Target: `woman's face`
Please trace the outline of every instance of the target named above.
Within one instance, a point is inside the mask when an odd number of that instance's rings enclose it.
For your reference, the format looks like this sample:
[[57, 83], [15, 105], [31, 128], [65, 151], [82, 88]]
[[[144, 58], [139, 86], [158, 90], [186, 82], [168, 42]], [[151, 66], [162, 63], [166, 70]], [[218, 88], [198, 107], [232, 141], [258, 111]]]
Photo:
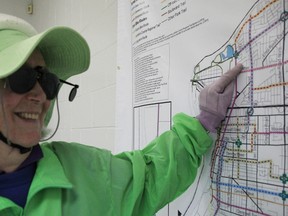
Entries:
[[[41, 138], [41, 130], [43, 126], [44, 122], [44, 118], [50, 105], [50, 101], [47, 99], [45, 93], [37, 81], [36, 85], [28, 92], [23, 94], [19, 94], [15, 93], [9, 89], [9, 87], [4, 88], [4, 79], [0, 88], [0, 130], [7, 139], [14, 143], [19, 144], [24, 147], [29, 147], [33, 146], [39, 142]], [[45, 62], [43, 56], [39, 51], [35, 50], [31, 55], [27, 61], [26, 64], [32, 68], [39, 66], [45, 66]]]

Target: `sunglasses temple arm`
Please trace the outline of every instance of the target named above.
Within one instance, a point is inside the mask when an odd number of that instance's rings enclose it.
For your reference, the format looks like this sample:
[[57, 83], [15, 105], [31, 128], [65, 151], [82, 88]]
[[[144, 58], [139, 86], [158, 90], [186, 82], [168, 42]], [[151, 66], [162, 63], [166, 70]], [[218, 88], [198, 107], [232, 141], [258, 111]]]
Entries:
[[61, 82], [67, 84], [74, 87], [75, 88], [79, 88], [79, 85], [73, 84], [64, 80], [60, 79], [58, 80]]

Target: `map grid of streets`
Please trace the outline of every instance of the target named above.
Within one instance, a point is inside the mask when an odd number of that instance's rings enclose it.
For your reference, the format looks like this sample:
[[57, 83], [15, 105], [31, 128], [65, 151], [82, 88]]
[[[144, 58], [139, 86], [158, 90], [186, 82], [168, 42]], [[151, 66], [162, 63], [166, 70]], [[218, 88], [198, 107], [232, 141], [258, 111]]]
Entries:
[[205, 56], [195, 68], [192, 83], [193, 89], [198, 91], [215, 80], [230, 68], [239, 62], [246, 66], [235, 82], [235, 92], [225, 120], [218, 131], [216, 146], [212, 154], [210, 178], [211, 178], [211, 197], [209, 210], [205, 211], [207, 215], [288, 215], [288, 148], [287, 144], [288, 132], [288, 122], [287, 113], [288, 93], [287, 89], [288, 79], [287, 36], [288, 28], [287, 22], [288, 16], [288, 0], [258, 0], [247, 13], [228, 40], [221, 48], [210, 55]]

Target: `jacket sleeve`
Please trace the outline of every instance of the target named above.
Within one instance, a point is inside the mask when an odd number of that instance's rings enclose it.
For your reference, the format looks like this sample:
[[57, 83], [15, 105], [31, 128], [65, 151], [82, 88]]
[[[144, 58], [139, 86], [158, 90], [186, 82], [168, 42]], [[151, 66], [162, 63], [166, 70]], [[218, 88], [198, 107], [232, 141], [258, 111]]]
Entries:
[[202, 156], [212, 144], [211, 138], [198, 120], [182, 113], [174, 116], [173, 120], [174, 124], [171, 130], [164, 133], [155, 139], [142, 150], [121, 153], [112, 158], [111, 165], [111, 174], [113, 195], [115, 199], [113, 204], [121, 211], [121, 215], [135, 215], [139, 216], [143, 215], [147, 216], [152, 215], [168, 203], [176, 198], [188, 188], [194, 180], [197, 174], [197, 170], [201, 163]]

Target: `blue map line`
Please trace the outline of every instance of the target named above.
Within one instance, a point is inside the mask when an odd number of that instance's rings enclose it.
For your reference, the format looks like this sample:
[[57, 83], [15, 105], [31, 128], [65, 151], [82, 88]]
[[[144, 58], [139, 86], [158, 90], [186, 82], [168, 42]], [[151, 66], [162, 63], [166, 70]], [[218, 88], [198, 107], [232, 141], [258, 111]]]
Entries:
[[274, 192], [266, 190], [254, 188], [253, 187], [249, 187], [238, 185], [231, 184], [220, 182], [212, 181], [213, 184], [215, 184], [223, 186], [231, 187], [235, 188], [239, 188], [245, 190], [253, 191], [257, 192], [271, 195], [279, 197], [279, 192]]

